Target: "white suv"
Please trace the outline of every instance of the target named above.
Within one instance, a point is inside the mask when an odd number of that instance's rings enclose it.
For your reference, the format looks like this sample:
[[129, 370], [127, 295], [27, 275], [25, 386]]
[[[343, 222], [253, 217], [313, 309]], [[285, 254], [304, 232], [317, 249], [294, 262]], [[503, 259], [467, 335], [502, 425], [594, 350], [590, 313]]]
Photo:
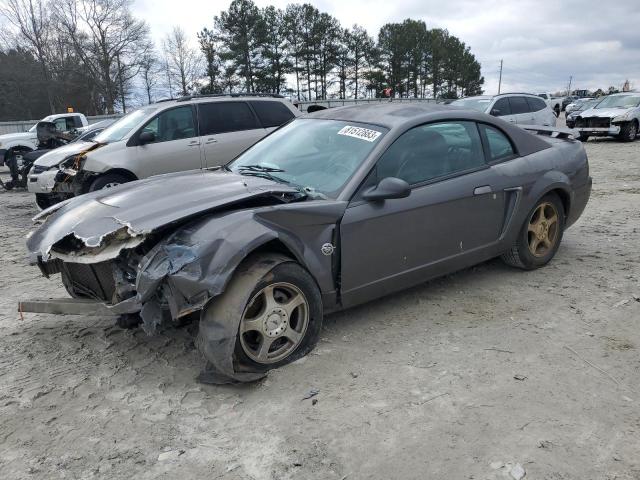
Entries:
[[29, 177], [29, 190], [40, 195], [39, 205], [51, 204], [72, 196], [159, 174], [219, 166], [228, 162], [276, 128], [301, 114], [292, 103], [278, 95], [201, 95], [160, 102], [143, 107], [126, 115], [94, 138], [92, 143], [79, 143], [75, 148], [67, 148], [65, 159], [58, 158], [52, 163], [36, 162]]
[[474, 109], [516, 124], [523, 125], [556, 126], [557, 116], [544, 100], [536, 95], [520, 93], [509, 93], [493, 96], [483, 96], [467, 97], [454, 101], [451, 105]]

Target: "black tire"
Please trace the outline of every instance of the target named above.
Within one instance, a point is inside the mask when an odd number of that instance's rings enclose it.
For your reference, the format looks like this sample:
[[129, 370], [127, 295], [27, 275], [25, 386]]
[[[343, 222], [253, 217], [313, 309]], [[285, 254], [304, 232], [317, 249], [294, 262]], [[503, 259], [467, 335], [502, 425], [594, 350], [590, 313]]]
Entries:
[[[549, 193], [537, 201], [535, 205], [527, 215], [516, 240], [510, 249], [501, 256], [502, 260], [509, 265], [515, 267], [527, 270], [532, 270], [546, 265], [555, 255], [560, 245], [562, 239], [565, 223], [565, 213], [563, 204], [557, 194], [553, 193]], [[557, 224], [553, 244], [547, 251], [535, 256], [530, 249], [530, 235], [529, 226], [538, 210], [543, 204], [549, 204], [553, 206], [557, 215]]]
[[625, 122], [622, 126], [618, 137], [621, 141], [626, 142], [633, 142], [636, 138], [638, 131], [638, 125], [636, 121]]
[[[223, 294], [213, 299], [203, 310], [196, 344], [208, 363], [207, 368], [200, 377], [201, 381], [206, 375], [206, 370], [214, 371], [233, 380], [246, 380], [248, 374], [249, 380], [257, 378], [251, 374], [263, 374], [269, 370], [282, 366], [303, 357], [312, 350], [318, 341], [322, 325], [323, 311], [320, 292], [312, 276], [301, 265], [287, 257], [267, 254], [251, 257], [240, 266], [227, 286]], [[267, 286], [283, 284], [292, 285], [301, 292], [306, 303], [304, 307], [297, 307], [307, 312], [306, 328], [301, 334], [300, 339], [282, 359], [268, 363], [258, 362], [251, 358], [246, 341], [244, 346], [241, 340], [242, 322], [249, 310], [255, 306], [255, 299]], [[282, 332], [271, 336], [275, 339], [271, 345], [277, 347], [280, 340], [289, 341], [286, 332], [295, 328], [295, 323], [303, 317], [293, 318], [302, 310], [294, 310]], [[267, 317], [266, 313], [250, 318]], [[268, 338], [262, 333], [264, 339]], [[214, 381], [219, 383], [219, 378]]]
[[585, 134], [580, 133], [578, 139], [582, 142], [587, 142], [590, 136]]
[[103, 189], [108, 188], [121, 184], [126, 183], [131, 181], [131, 179], [124, 175], [116, 173], [107, 173], [100, 176], [93, 180], [90, 185], [88, 191], [91, 192]]

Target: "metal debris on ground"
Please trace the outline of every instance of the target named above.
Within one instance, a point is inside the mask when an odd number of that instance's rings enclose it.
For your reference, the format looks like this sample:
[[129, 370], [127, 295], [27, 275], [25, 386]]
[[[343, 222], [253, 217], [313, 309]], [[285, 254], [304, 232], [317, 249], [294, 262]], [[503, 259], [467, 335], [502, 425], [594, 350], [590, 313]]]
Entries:
[[525, 469], [518, 463], [511, 468], [510, 472], [510, 476], [515, 480], [520, 480], [525, 477], [526, 473]]
[[319, 392], [319, 390], [315, 389], [311, 389], [302, 399], [302, 400], [306, 400], [316, 396]]

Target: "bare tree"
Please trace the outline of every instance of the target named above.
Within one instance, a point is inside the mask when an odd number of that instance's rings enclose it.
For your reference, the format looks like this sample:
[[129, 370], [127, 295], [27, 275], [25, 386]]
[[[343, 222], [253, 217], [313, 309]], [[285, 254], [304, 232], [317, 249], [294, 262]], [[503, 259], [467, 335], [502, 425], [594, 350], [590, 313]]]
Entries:
[[51, 84], [50, 86], [51, 74], [48, 64], [48, 46], [52, 31], [50, 7], [45, 0], [7, 0], [0, 7], [0, 11], [17, 30], [24, 41], [22, 46], [29, 49], [38, 61], [45, 84], [51, 113], [55, 112]]
[[140, 74], [143, 86], [145, 91], [147, 103], [153, 103], [153, 92], [158, 84], [161, 67], [160, 63], [154, 51], [150, 48], [140, 61]]
[[169, 78], [170, 90], [172, 82], [174, 87], [179, 89], [178, 95], [185, 96], [195, 89], [195, 84], [198, 77], [201, 63], [198, 51], [190, 46], [189, 41], [183, 29], [177, 26], [164, 38], [163, 47], [167, 63], [167, 73]]
[[124, 90], [133, 78], [140, 72], [140, 60], [148, 48], [148, 28], [145, 22], [134, 18], [130, 11], [131, 0], [59, 0], [57, 19], [59, 23], [65, 30], [77, 53], [103, 92], [106, 112], [113, 113], [117, 97], [126, 109]]

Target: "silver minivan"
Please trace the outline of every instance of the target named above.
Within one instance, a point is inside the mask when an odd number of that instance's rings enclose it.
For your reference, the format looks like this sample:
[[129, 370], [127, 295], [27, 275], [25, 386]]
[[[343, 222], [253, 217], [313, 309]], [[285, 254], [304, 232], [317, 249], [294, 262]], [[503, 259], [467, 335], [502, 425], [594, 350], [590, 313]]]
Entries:
[[451, 103], [451, 105], [474, 109], [502, 119], [511, 123], [523, 125], [556, 126], [557, 117], [554, 112], [543, 99], [535, 95], [522, 93], [509, 93], [500, 95], [490, 96], [486, 95], [462, 98]]
[[38, 194], [41, 201], [45, 196], [52, 202], [37, 202], [43, 206], [76, 195], [159, 174], [219, 166], [225, 164], [272, 131], [300, 114], [292, 103], [278, 95], [225, 95], [207, 96], [203, 95], [158, 102], [141, 108], [126, 115], [94, 138], [91, 144], [82, 143], [75, 149], [66, 147], [66, 157], [47, 163], [46, 157], [34, 165], [33, 173], [29, 177], [30, 191]]

